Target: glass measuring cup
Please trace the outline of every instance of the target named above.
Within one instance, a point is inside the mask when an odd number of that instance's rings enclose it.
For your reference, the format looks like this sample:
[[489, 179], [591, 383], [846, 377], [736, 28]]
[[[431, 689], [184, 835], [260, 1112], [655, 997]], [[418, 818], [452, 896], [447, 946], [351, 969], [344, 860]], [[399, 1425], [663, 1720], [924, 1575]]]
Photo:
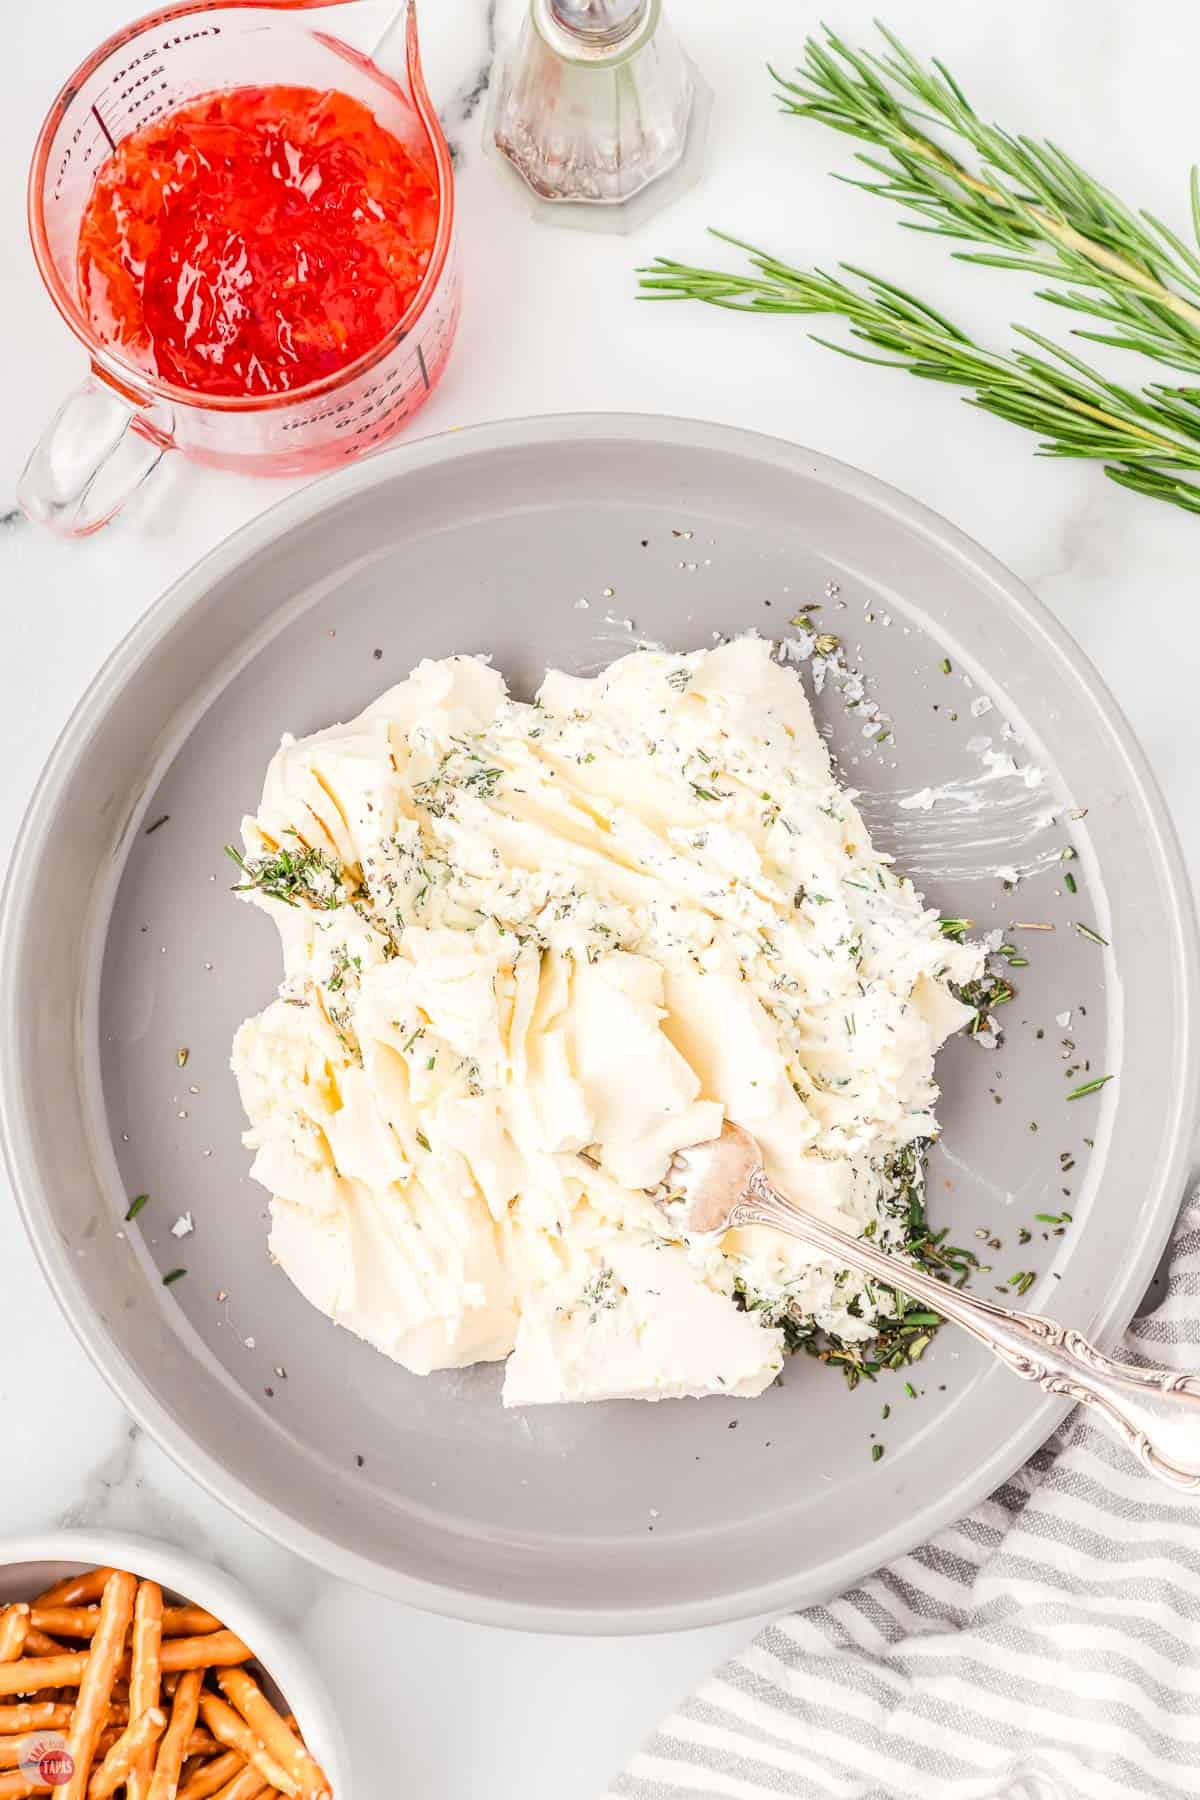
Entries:
[[[26, 513], [66, 535], [84, 535], [105, 524], [152, 473], [168, 449], [210, 466], [261, 474], [289, 475], [326, 469], [372, 449], [407, 423], [439, 380], [459, 315], [460, 281], [453, 241], [454, 201], [450, 152], [422, 80], [414, 0], [404, 0], [385, 41], [403, 39], [404, 71], [386, 75], [368, 56], [320, 30], [308, 15], [350, 0], [186, 0], [153, 13], [114, 35], [81, 65], [59, 93], [39, 133], [29, 180], [29, 223], [37, 265], [54, 303], [90, 356], [90, 373], [54, 417], [26, 466], [17, 494]], [[439, 198], [438, 224], [429, 265], [405, 314], [382, 340], [356, 362], [303, 387], [264, 396], [217, 396], [174, 385], [121, 358], [115, 347], [101, 342], [82, 307], [75, 273], [80, 222], [98, 169], [125, 136], [194, 97], [232, 86], [286, 84], [345, 92], [363, 103], [432, 175]]]

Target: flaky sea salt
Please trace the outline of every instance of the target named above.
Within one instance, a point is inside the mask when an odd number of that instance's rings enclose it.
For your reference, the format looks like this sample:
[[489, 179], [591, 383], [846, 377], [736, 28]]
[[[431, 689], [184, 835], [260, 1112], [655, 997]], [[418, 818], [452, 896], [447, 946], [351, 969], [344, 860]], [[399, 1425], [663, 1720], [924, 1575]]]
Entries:
[[184, 1238], [195, 1230], [193, 1217], [190, 1212], [186, 1212], [177, 1218], [171, 1228], [172, 1235], [177, 1238]]

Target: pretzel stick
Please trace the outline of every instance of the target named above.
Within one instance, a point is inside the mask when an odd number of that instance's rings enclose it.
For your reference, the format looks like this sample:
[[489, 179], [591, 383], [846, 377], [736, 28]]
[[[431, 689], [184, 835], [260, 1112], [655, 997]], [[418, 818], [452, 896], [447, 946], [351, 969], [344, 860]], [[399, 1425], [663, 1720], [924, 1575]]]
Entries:
[[[69, 1638], [89, 1638], [95, 1633], [100, 1611], [95, 1607], [36, 1607], [32, 1608], [31, 1625], [42, 1632]], [[162, 1635], [172, 1637], [178, 1637], [211, 1633], [222, 1629], [221, 1622], [202, 1608], [182, 1605], [164, 1608], [162, 1616]]]
[[[0, 1769], [19, 1767], [21, 1753], [29, 1736], [38, 1730], [61, 1729], [69, 1724], [71, 1707], [63, 1707], [55, 1710], [65, 1716], [12, 1735], [0, 1736]], [[215, 1740], [205, 1731], [193, 1731], [184, 1749], [188, 1756], [213, 1754], [218, 1748]], [[127, 1733], [128, 1725], [115, 1724], [104, 1727], [97, 1744], [97, 1754], [104, 1755]]]
[[35, 1608], [59, 1606], [76, 1606], [100, 1600], [110, 1576], [117, 1571], [109, 1567], [102, 1567], [67, 1578], [55, 1584], [36, 1597], [32, 1603]]
[[235, 1752], [226, 1751], [190, 1776], [178, 1789], [177, 1800], [208, 1800], [246, 1767], [244, 1759]]
[[51, 1657], [71, 1654], [68, 1646], [38, 1629], [31, 1624], [26, 1635], [24, 1648], [27, 1655], [42, 1657]]
[[157, 1707], [142, 1710], [117, 1738], [92, 1776], [87, 1788], [88, 1800], [108, 1800], [118, 1787], [129, 1782], [132, 1772], [144, 1755], [152, 1751], [167, 1724], [166, 1715]]
[[[244, 1669], [229, 1668], [219, 1671], [217, 1679], [222, 1691], [248, 1724], [274, 1759], [283, 1766], [306, 1800], [318, 1800], [329, 1795], [329, 1783], [323, 1771], [248, 1673]], [[281, 1788], [285, 1794], [293, 1790], [272, 1776], [275, 1787]]]
[[181, 1674], [174, 1696], [169, 1726], [159, 1745], [149, 1790], [149, 1800], [175, 1800], [187, 1744], [196, 1726], [198, 1703], [204, 1676], [200, 1669]]
[[[138, 1588], [134, 1609], [131, 1649], [130, 1716], [135, 1723], [145, 1713], [158, 1708], [161, 1688], [161, 1648], [164, 1612], [161, 1587], [153, 1581], [143, 1581]], [[126, 1800], [147, 1800], [153, 1768], [152, 1748], [161, 1731], [148, 1741], [140, 1743], [128, 1770]], [[160, 1714], [165, 1728], [166, 1717]]]
[[74, 1763], [74, 1771], [60, 1790], [59, 1800], [83, 1800], [112, 1691], [132, 1613], [137, 1584], [135, 1576], [118, 1570], [107, 1581], [101, 1605], [101, 1621], [86, 1660], [68, 1738], [68, 1748]]
[[21, 1757], [26, 1747], [27, 1737], [24, 1735], [0, 1740], [0, 1769], [16, 1769], [20, 1766]]
[[99, 1607], [46, 1607], [36, 1606], [32, 1609], [31, 1624], [33, 1628], [42, 1632], [68, 1638], [92, 1638], [99, 1622]]
[[20, 1704], [9, 1707], [0, 1706], [0, 1734], [24, 1734], [40, 1730], [60, 1729], [69, 1724], [72, 1707], [68, 1704], [41, 1702]]
[[214, 1667], [227, 1667], [250, 1660], [253, 1652], [230, 1630], [221, 1630], [210, 1634], [181, 1638], [175, 1638], [164, 1642], [162, 1648], [162, 1669], [164, 1673], [192, 1669]]
[[218, 1632], [223, 1629], [222, 1621], [201, 1607], [190, 1605], [178, 1605], [165, 1608], [163, 1622], [163, 1635], [171, 1637], [192, 1636]]
[[[50, 1688], [79, 1687], [89, 1662], [89, 1651], [63, 1652], [46, 1656], [28, 1657], [11, 1664], [0, 1664], [0, 1698], [38, 1693]], [[250, 1660], [252, 1652], [233, 1632], [222, 1631], [203, 1636], [167, 1641], [162, 1645], [162, 1667], [164, 1672], [230, 1666]], [[123, 1676], [129, 1674], [129, 1660], [125, 1658], [120, 1665]], [[113, 1687], [114, 1696], [124, 1691], [119, 1681]]]
[[269, 1785], [258, 1769], [253, 1767], [247, 1767], [216, 1793], [215, 1800], [253, 1800], [267, 1790]]
[[27, 1657], [15, 1663], [0, 1665], [0, 1696], [25, 1695], [39, 1692], [48, 1688], [79, 1687], [88, 1661], [88, 1652], [61, 1654], [46, 1658]]
[[0, 1612], [0, 1664], [14, 1661], [22, 1655], [30, 1625], [30, 1609], [27, 1605], [18, 1603], [7, 1607]]
[[201, 1696], [200, 1712], [205, 1724], [217, 1740], [228, 1748], [235, 1750], [262, 1774], [264, 1787], [269, 1784], [280, 1788], [294, 1800], [300, 1794], [299, 1785], [268, 1751], [248, 1723], [229, 1705], [217, 1696], [207, 1692]]
[[26, 1777], [22, 1771], [15, 1770], [9, 1773], [0, 1774], [0, 1800], [26, 1800], [26, 1797], [38, 1793], [49, 1793], [51, 1790], [48, 1783]]
[[[194, 1728], [184, 1747], [185, 1758], [215, 1755], [220, 1747], [207, 1731]], [[121, 1736], [130, 1723], [127, 1716], [123, 1719], [112, 1715], [121, 1713], [122, 1709], [110, 1709], [109, 1722], [102, 1731], [97, 1747], [99, 1753], [106, 1753]], [[6, 1740], [0, 1739], [0, 1746]]]

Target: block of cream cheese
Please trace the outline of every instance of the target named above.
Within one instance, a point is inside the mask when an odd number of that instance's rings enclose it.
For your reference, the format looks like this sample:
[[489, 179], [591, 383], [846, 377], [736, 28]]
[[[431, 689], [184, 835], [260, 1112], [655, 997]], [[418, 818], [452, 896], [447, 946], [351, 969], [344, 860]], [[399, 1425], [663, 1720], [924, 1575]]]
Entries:
[[416, 1373], [507, 1357], [506, 1405], [760, 1392], [780, 1370], [786, 1309], [849, 1341], [872, 1335], [872, 1294], [794, 1242], [758, 1230], [680, 1243], [650, 1198], [676, 1150], [716, 1134], [726, 1116], [752, 1129], [779, 1184], [846, 1230], [892, 1230], [892, 1158], [915, 1140], [936, 1136], [934, 1053], [971, 1014], [951, 990], [980, 973], [981, 952], [946, 940], [916, 890], [873, 846], [851, 795], [837, 784], [797, 674], [776, 664], [765, 641], [747, 639], [688, 655], [638, 651], [591, 678], [549, 673], [535, 705], [514, 701], [485, 660], [463, 657], [423, 664], [351, 722], [283, 743], [268, 769], [259, 813], [245, 820], [246, 896], [280, 926], [284, 976], [276, 999], [239, 1030], [233, 1053], [257, 1178], [271, 1193], [271, 1253], [313, 1305]]

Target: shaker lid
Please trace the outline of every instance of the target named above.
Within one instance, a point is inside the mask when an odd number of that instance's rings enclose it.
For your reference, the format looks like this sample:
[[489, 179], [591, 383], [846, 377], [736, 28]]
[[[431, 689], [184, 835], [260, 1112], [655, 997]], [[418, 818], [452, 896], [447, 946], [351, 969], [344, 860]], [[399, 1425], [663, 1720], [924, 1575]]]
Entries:
[[661, 0], [532, 0], [532, 18], [536, 30], [558, 57], [570, 62], [596, 67], [625, 60], [653, 38], [661, 9]]
[[563, 28], [584, 40], [599, 45], [611, 46], [619, 42], [635, 29], [648, 9], [649, 0], [550, 0], [550, 10], [554, 18]]

